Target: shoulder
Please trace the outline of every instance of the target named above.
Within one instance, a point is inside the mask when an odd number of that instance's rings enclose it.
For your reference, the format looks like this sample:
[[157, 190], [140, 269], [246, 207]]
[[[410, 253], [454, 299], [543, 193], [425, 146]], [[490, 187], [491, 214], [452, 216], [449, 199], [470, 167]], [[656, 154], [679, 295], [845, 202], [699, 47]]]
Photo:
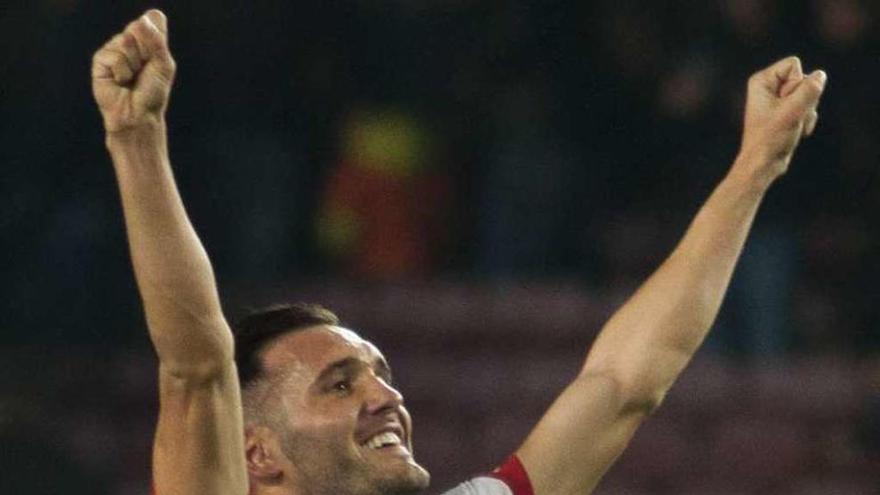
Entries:
[[531, 483], [523, 466], [516, 456], [511, 456], [504, 463], [489, 474], [471, 479], [444, 493], [443, 495], [534, 495]]
[[515, 495], [507, 484], [500, 480], [486, 476], [481, 476], [467, 481], [444, 493], [443, 495]]

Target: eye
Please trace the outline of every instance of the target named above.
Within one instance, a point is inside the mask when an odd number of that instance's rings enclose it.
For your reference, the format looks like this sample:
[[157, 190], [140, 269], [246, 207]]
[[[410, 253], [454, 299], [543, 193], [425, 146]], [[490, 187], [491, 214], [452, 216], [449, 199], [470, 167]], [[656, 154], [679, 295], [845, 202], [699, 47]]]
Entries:
[[380, 377], [387, 385], [393, 387], [394, 383], [393, 376], [389, 373], [385, 374], [380, 375]]
[[347, 393], [351, 391], [351, 383], [347, 380], [341, 380], [334, 383], [332, 387], [333, 391], [338, 393], [343, 394]]

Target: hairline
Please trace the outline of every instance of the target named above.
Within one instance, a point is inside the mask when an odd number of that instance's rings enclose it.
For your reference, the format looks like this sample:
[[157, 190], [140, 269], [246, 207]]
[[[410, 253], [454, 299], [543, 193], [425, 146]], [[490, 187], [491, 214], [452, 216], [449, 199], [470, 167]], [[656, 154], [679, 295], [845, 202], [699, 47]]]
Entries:
[[240, 387], [244, 390], [259, 382], [270, 380], [278, 374], [269, 373], [265, 366], [264, 358], [269, 349], [283, 339], [292, 335], [301, 333], [315, 329], [319, 327], [333, 327], [337, 325], [326, 323], [316, 323], [292, 327], [276, 333], [268, 337], [252, 350], [252, 355], [256, 363], [258, 364], [257, 373], [248, 384], [244, 384]]
[[[285, 380], [298, 369], [298, 366], [287, 366], [276, 372], [269, 372], [265, 367], [264, 358], [270, 347], [282, 339], [291, 335], [314, 330], [329, 329], [334, 332], [351, 334], [374, 349], [377, 355], [375, 359], [368, 363], [371, 368], [377, 364], [389, 378], [393, 376], [392, 369], [386, 358], [376, 345], [362, 337], [356, 332], [337, 323], [323, 323], [319, 323], [295, 326], [277, 333], [269, 337], [253, 350], [252, 354], [258, 366], [258, 373], [246, 384], [240, 383], [241, 401], [246, 423], [251, 418], [266, 418], [262, 413], [262, 405], [269, 399], [276, 396], [270, 393], [277, 384]], [[354, 358], [347, 356], [329, 363], [316, 373], [314, 379], [307, 385], [310, 387], [324, 376], [326, 372], [343, 362]]]

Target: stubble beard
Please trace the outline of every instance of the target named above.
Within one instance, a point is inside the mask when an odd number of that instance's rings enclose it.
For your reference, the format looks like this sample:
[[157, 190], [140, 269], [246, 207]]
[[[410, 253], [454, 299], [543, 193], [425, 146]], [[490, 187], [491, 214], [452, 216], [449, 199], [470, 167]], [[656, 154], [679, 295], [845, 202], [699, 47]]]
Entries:
[[283, 451], [300, 473], [299, 479], [305, 484], [301, 488], [302, 493], [310, 495], [419, 495], [429, 486], [430, 474], [421, 466], [414, 463], [407, 463], [406, 467], [394, 469], [394, 472], [384, 471], [379, 468], [353, 456], [344, 446], [322, 439], [311, 438], [288, 431], [282, 444]]

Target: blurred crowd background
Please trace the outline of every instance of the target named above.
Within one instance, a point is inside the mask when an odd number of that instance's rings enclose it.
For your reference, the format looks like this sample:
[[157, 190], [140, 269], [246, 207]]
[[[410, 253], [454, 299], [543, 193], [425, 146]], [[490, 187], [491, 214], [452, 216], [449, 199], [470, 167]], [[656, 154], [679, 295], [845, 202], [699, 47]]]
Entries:
[[648, 424], [599, 491], [618, 494], [876, 493], [880, 482], [880, 136], [880, 5], [871, 0], [564, 1], [560, 0], [353, 0], [297, 2], [34, 0], [0, 5], [0, 162], [4, 166], [0, 186], [0, 292], [0, 492], [28, 493], [64, 478], [68, 493], [145, 494], [155, 407], [155, 368], [127, 255], [120, 207], [99, 118], [90, 95], [89, 66], [93, 50], [149, 6], [168, 13], [178, 73], [168, 117], [172, 160], [188, 211], [213, 260], [224, 302], [231, 318], [261, 304], [287, 300], [321, 301], [386, 349], [416, 418], [416, 446], [440, 488], [490, 467], [510, 452], [569, 378], [604, 320], [670, 251], [699, 206], [737, 155], [746, 78], [786, 54], [800, 54], [806, 70], [822, 67], [831, 75], [815, 136], [801, 145], [789, 173], [775, 185], [762, 208], [712, 337], [658, 416]]

